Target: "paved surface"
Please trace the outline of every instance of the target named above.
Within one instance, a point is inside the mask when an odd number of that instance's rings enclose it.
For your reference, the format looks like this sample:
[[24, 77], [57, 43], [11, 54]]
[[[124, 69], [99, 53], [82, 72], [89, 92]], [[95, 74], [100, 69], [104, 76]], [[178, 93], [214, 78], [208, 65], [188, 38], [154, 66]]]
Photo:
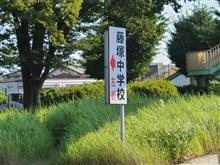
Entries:
[[211, 155], [208, 155], [201, 157], [191, 160], [190, 160], [186, 162], [178, 165], [220, 165], [220, 154], [215, 154]]

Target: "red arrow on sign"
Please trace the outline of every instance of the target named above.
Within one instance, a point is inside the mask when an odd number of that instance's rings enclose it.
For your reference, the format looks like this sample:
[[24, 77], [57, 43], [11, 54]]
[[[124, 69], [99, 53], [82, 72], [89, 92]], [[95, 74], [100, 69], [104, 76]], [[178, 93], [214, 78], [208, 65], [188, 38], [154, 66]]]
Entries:
[[113, 54], [110, 62], [111, 64], [112, 69], [114, 72], [114, 68], [116, 67], [116, 61], [114, 57], [114, 54]]

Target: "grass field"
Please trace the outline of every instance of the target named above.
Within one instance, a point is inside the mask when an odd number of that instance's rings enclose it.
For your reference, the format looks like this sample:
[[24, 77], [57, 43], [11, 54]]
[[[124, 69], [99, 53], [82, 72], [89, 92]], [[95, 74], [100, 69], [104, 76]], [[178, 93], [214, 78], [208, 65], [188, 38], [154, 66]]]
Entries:
[[179, 97], [168, 100], [164, 100], [135, 95], [130, 97], [126, 107], [125, 134], [125, 142], [122, 146], [119, 139], [119, 110], [118, 106], [110, 105], [105, 105], [103, 99], [89, 100], [84, 100], [75, 102], [71, 102], [52, 107], [39, 110], [36, 114], [30, 114], [26, 112], [15, 112], [9, 111], [1, 114], [0, 121], [0, 159], [7, 164], [7, 161], [23, 164], [28, 164], [36, 162], [40, 162], [40, 164], [168, 164], [181, 161], [211, 152], [217, 152], [220, 145], [220, 97], [213, 95]]
[[[216, 150], [220, 144], [220, 98], [216, 96], [198, 96], [192, 97], [188, 97], [175, 99], [165, 102], [161, 100], [155, 100], [133, 111], [127, 106], [128, 111], [126, 116], [126, 120], [125, 124], [126, 128], [126, 135], [125, 144], [121, 145], [119, 141], [119, 121], [111, 121], [107, 122], [98, 129], [96, 128], [77, 138], [74, 128], [70, 132], [66, 141], [63, 156], [66, 164], [167, 164], [182, 161], [186, 159], [205, 154], [207, 152], [217, 151]], [[138, 103], [144, 102], [144, 98], [135, 98], [140, 101]], [[96, 116], [89, 116], [94, 119], [90, 121], [96, 121]], [[132, 107], [136, 107], [134, 103]]]

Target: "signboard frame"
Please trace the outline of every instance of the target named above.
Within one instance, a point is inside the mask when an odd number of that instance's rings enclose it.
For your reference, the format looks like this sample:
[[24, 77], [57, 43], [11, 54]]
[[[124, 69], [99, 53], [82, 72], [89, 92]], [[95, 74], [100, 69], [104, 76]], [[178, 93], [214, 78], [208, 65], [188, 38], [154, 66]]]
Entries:
[[110, 26], [108, 30], [105, 32], [104, 37], [105, 42], [104, 47], [105, 47], [104, 52], [104, 56], [105, 82], [105, 103], [108, 104], [127, 104], [127, 89], [126, 62], [126, 32], [125, 28], [116, 27], [112, 27]]

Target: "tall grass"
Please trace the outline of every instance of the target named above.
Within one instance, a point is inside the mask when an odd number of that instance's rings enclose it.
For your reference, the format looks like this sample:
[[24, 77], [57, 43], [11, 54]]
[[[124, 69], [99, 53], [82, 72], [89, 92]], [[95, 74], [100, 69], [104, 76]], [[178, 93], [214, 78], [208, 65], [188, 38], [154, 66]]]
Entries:
[[27, 112], [8, 111], [0, 114], [0, 164], [29, 164], [35, 162], [42, 161], [46, 164], [48, 158], [52, 152], [52, 145], [50, 136], [49, 132], [44, 125], [38, 122], [35, 117]]
[[[87, 121], [74, 128], [69, 130], [69, 135], [66, 140], [65, 147], [62, 152], [63, 158], [61, 161], [67, 164], [166, 164], [180, 162], [184, 160], [216, 150], [220, 144], [220, 98], [215, 96], [210, 97], [206, 96], [196, 96], [198, 97], [180, 98], [171, 100], [166, 103], [162, 101], [151, 104], [150, 107], [139, 108], [135, 113], [128, 113], [125, 124], [126, 128], [126, 137], [124, 145], [121, 145], [119, 141], [119, 121], [110, 121], [106, 122], [98, 129], [93, 130], [84, 132], [82, 136], [78, 135], [76, 128], [81, 132], [89, 126]], [[96, 124], [96, 118], [99, 118], [99, 113], [94, 116], [90, 116]]]
[[105, 105], [103, 98], [98, 98], [94, 100], [85, 99], [75, 102], [71, 102], [39, 110], [36, 114], [32, 114], [25, 112], [7, 111], [0, 114], [0, 160], [1, 164], [50, 164], [135, 164], [169, 164], [178, 162], [208, 153], [217, 151], [220, 144], [220, 97], [212, 95], [179, 97], [168, 100], [164, 100], [157, 98], [152, 98], [136, 95], [130, 97], [126, 106], [125, 113], [125, 143], [121, 144], [119, 139], [119, 107], [112, 105]]
[[[94, 100], [88, 99], [80, 100], [76, 102], [71, 102], [48, 108], [43, 109], [37, 113], [37, 116], [46, 126], [53, 134], [53, 142], [55, 146], [59, 146], [63, 141], [63, 139], [71, 133], [71, 138], [75, 138], [73, 139], [76, 140], [89, 132], [95, 131], [103, 126], [107, 123], [118, 120], [119, 110], [119, 105], [108, 105], [104, 104], [103, 98], [93, 99]], [[135, 113], [139, 108], [144, 106], [148, 106], [159, 100], [147, 97], [137, 95], [128, 99], [129, 106], [126, 106], [126, 110], [127, 114], [130, 113]]]

